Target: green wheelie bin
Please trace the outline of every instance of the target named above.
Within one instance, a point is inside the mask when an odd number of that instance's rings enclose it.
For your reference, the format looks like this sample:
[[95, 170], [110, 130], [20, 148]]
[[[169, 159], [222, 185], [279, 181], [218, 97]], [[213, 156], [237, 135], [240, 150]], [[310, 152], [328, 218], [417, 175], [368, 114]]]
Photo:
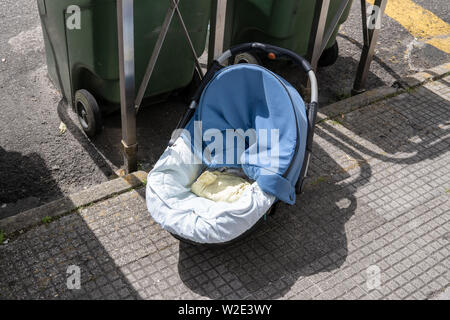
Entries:
[[[231, 45], [254, 41], [271, 44], [289, 49], [305, 57], [307, 52], [315, 6], [315, 0], [228, 0], [227, 29], [231, 31], [227, 41]], [[337, 26], [332, 35], [325, 49], [319, 62], [319, 66], [325, 66], [333, 64], [338, 57], [338, 47], [336, 38], [340, 25], [346, 21], [348, 17], [352, 2], [350, 1], [343, 13]], [[325, 29], [327, 29], [339, 9], [340, 1], [335, 0], [331, 0]]]
[[[101, 127], [101, 106], [117, 106], [120, 102], [119, 62], [116, 0], [37, 0], [44, 37], [49, 75], [53, 82], [57, 85], [64, 97], [78, 114], [82, 127], [89, 136], [95, 135]], [[180, 20], [175, 16], [170, 26], [151, 79], [145, 94], [145, 98], [172, 91], [187, 86], [193, 78], [195, 63]], [[162, 24], [171, 1], [167, 0], [134, 0], [135, 48], [135, 63], [136, 89], [138, 89], [141, 83], [161, 29]], [[211, 8], [210, 0], [181, 1], [179, 6], [197, 54], [201, 55], [205, 48]]]

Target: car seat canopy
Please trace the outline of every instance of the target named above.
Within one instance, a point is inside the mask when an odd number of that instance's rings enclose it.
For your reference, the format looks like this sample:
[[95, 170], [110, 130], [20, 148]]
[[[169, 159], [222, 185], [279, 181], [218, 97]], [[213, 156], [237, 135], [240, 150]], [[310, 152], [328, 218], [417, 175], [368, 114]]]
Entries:
[[208, 168], [233, 167], [240, 167], [250, 179], [255, 180], [262, 190], [289, 204], [295, 204], [295, 185], [299, 177], [305, 154], [308, 125], [304, 101], [296, 90], [286, 81], [265, 68], [255, 65], [241, 64], [225, 68], [218, 72], [204, 90], [197, 108], [182, 137], [191, 145], [192, 151]]

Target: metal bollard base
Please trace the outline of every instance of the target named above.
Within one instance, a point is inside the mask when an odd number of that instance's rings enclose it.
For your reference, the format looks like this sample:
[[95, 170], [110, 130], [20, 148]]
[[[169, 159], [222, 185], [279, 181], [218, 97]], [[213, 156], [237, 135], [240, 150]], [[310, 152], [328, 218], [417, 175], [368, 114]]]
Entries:
[[137, 156], [138, 144], [136, 144], [129, 146], [122, 140], [122, 147], [124, 159], [124, 167], [126, 171], [126, 174], [129, 174], [133, 172], [137, 171]]
[[351, 91], [351, 95], [354, 96], [361, 94], [367, 91], [365, 90], [367, 89], [357, 89], [353, 88]]

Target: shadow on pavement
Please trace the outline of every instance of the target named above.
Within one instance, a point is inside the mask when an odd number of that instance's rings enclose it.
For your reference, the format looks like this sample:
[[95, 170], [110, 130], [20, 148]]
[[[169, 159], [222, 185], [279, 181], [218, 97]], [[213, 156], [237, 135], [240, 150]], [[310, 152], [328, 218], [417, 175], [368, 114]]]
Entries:
[[[166, 148], [170, 139], [172, 133], [187, 108], [187, 104], [182, 102], [178, 97], [171, 97], [165, 101], [141, 107], [137, 119], [138, 161], [141, 167], [146, 170], [150, 170], [157, 161]], [[122, 166], [123, 162], [120, 143], [122, 135], [121, 130], [121, 118], [119, 112], [115, 112], [104, 119], [104, 129], [102, 133], [95, 142], [96, 147], [109, 158], [114, 165], [118, 167]]]
[[[392, 77], [397, 81], [401, 81], [402, 77], [380, 58], [376, 55], [374, 55], [373, 58], [373, 63], [376, 63]], [[336, 36], [339, 38], [339, 37], [351, 43], [361, 50], [363, 49], [363, 45], [358, 41], [347, 35], [340, 33]], [[354, 67], [355, 72], [358, 65], [358, 63], [357, 62], [355, 69]], [[369, 77], [368, 79], [368, 83], [371, 83]]]
[[[98, 239], [96, 233], [83, 220], [78, 214], [72, 214], [63, 218], [58, 221], [32, 229], [9, 244], [0, 246], [0, 299], [125, 299], [140, 299], [138, 294], [119, 269], [102, 242]], [[80, 289], [68, 289], [67, 284], [76, 284], [69, 278], [73, 273], [68, 273], [69, 266], [76, 266], [80, 268]]]
[[[296, 206], [279, 205], [275, 214], [267, 219], [257, 231], [246, 239], [232, 246], [215, 249], [204, 246], [193, 246], [180, 242], [180, 255], [178, 267], [181, 279], [190, 289], [199, 294], [211, 298], [228, 298], [273, 299], [283, 297], [300, 278], [318, 273], [336, 270], [345, 262], [347, 254], [347, 237], [344, 225], [356, 211], [357, 201], [353, 194], [357, 185], [366, 183], [357, 178], [338, 186], [336, 181], [329, 183], [318, 178], [333, 172], [343, 172], [342, 168], [316, 143], [314, 150], [311, 172], [312, 179], [316, 179], [298, 199]], [[333, 143], [360, 162], [360, 176], [371, 176], [371, 168], [359, 155], [319, 129], [316, 134]], [[350, 178], [349, 174], [344, 174], [341, 178]], [[230, 291], [226, 283], [235, 290]]]
[[66, 124], [67, 129], [72, 135], [80, 144], [84, 148], [98, 168], [102, 171], [105, 176], [109, 177], [115, 174], [113, 170], [103, 154], [96, 149], [95, 144], [96, 139], [92, 140], [89, 139], [80, 128], [79, 123], [74, 122], [69, 114], [72, 111], [70, 107], [64, 99], [61, 99], [57, 107], [58, 116], [64, 124]]
[[[139, 147], [138, 156], [139, 168], [146, 170], [150, 170], [152, 166], [159, 158], [167, 146], [169, 139], [179, 120], [185, 111], [187, 105], [181, 102], [179, 98], [172, 98], [169, 100], [143, 107], [137, 116], [137, 136]], [[66, 103], [61, 101], [58, 106], [58, 113], [62, 121], [66, 124], [68, 129], [72, 134], [86, 150], [93, 160], [106, 176], [111, 176], [115, 171], [123, 166], [123, 159], [121, 145], [122, 134], [121, 129], [121, 116], [119, 111], [114, 111], [107, 115], [103, 119], [103, 128], [102, 132], [92, 139], [88, 138], [81, 129], [78, 122], [73, 121], [68, 112], [72, 112]]]
[[[434, 150], [444, 150], [449, 147], [450, 137], [450, 102], [444, 98], [425, 87], [421, 86], [412, 90], [408, 93], [403, 93], [384, 102], [376, 104], [368, 109], [364, 108], [356, 111], [342, 119], [337, 119], [341, 125], [355, 136], [351, 137], [327, 122], [321, 123], [327, 131], [346, 144], [351, 145], [367, 157], [373, 157], [384, 162], [399, 163], [410, 165], [428, 159], [432, 159], [442, 154]], [[436, 81], [448, 87], [448, 82], [442, 79]]]
[[61, 197], [62, 193], [59, 188], [44, 160], [38, 154], [34, 153], [26, 155], [12, 151], [7, 151], [0, 146], [0, 219], [8, 217], [18, 213], [38, 206], [47, 200]]

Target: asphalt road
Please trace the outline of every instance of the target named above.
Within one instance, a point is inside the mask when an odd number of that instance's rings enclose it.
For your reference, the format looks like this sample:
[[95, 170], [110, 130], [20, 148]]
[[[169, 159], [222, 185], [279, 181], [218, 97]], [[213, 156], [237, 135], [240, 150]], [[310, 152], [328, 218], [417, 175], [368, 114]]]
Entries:
[[[16, 213], [113, 178], [122, 164], [120, 153], [120, 116], [117, 112], [105, 119], [105, 127], [102, 134], [92, 141], [88, 140], [80, 130], [75, 115], [60, 101], [61, 97], [47, 77], [44, 47], [35, 0], [2, 0], [0, 4], [0, 208], [0, 218]], [[449, 61], [449, 52], [432, 45], [440, 42], [448, 45], [450, 32], [448, 26], [450, 19], [448, 0], [415, 0], [424, 10], [414, 11], [414, 16], [404, 19], [394, 13], [383, 20], [379, 43], [367, 84], [369, 89], [382, 85], [391, 85], [402, 77]], [[338, 36], [340, 56], [335, 65], [319, 70], [318, 75], [322, 105], [347, 97], [351, 89], [360, 54], [362, 39], [359, 1], [355, 0], [348, 20], [343, 26]], [[138, 126], [138, 139], [140, 146], [139, 160], [142, 168], [149, 169], [162, 152], [184, 106], [178, 99], [173, 98], [168, 101], [145, 108], [139, 113]], [[422, 21], [434, 13], [447, 29], [434, 40], [433, 25], [429, 26], [425, 23], [425, 31], [417, 33], [414, 24], [405, 26], [405, 22], [415, 18]], [[297, 71], [285, 65], [280, 72], [289, 80], [295, 83]], [[64, 134], [58, 131], [62, 119], [69, 129]], [[404, 15], [411, 15], [411, 10], [405, 10]], [[408, 4], [408, 0], [399, 1]]]
[[[449, 61], [450, 51], [444, 52], [426, 43], [423, 39], [415, 37], [402, 25], [396, 20], [387, 15], [383, 19], [377, 47], [371, 67], [367, 85], [368, 89], [383, 85], [391, 85], [405, 76]], [[320, 70], [318, 75], [322, 98], [323, 102], [327, 103], [349, 95], [352, 87], [360, 56], [362, 42], [362, 34], [360, 6], [360, 1], [354, 0], [350, 15], [346, 23], [342, 25], [337, 39], [340, 49], [340, 56], [335, 65]], [[446, 36], [447, 47], [450, 42], [450, 17], [448, 1], [442, 0], [413, 0], [416, 4], [436, 15], [447, 25]], [[412, 10], [408, 7], [408, 3], [405, 3], [404, 10], [403, 16], [408, 20]], [[402, 0], [394, 0], [398, 2], [413, 2]], [[425, 38], [428, 30], [424, 30]], [[419, 15], [418, 20], [423, 20]], [[428, 21], [424, 21], [425, 26]]]

